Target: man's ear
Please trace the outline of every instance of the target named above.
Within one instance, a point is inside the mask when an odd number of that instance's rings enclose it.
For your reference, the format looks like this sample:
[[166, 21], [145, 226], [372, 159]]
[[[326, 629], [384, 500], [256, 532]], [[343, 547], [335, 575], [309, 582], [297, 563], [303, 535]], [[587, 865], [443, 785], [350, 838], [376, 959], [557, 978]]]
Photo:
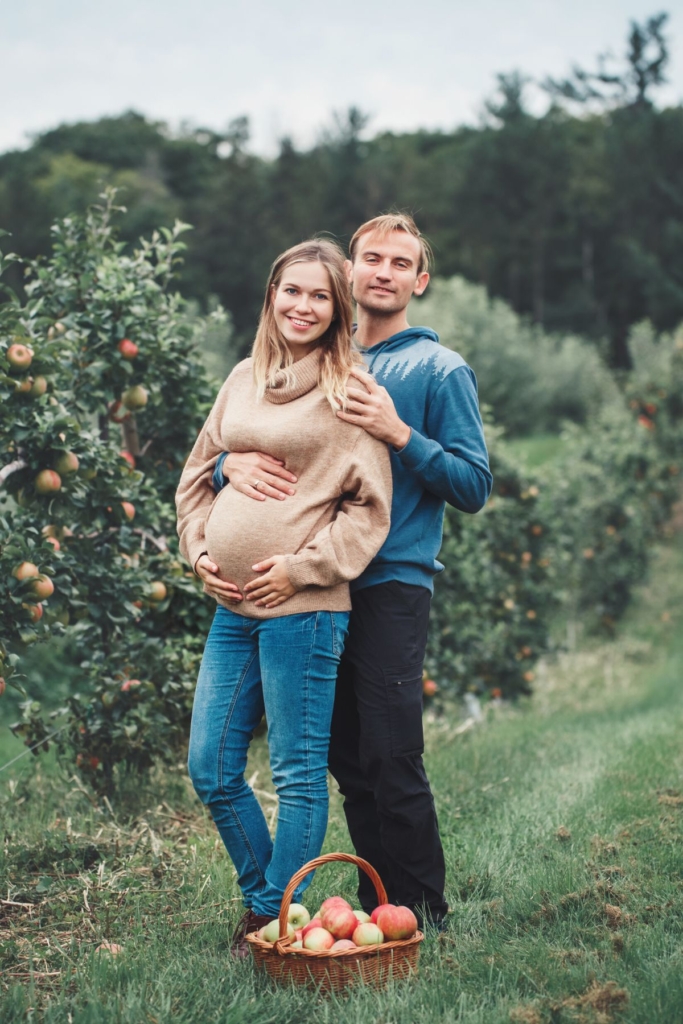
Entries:
[[344, 260], [344, 267], [349, 284], [351, 284], [353, 280], [353, 262], [350, 260]]
[[417, 275], [416, 283], [413, 289], [413, 294], [420, 297], [425, 291], [428, 285], [430, 278], [429, 273], [425, 271]]

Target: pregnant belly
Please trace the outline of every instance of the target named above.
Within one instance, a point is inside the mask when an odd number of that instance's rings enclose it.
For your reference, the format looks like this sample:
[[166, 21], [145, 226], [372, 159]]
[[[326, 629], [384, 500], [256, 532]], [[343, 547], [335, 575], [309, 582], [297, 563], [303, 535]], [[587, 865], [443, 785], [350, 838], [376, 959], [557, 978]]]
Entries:
[[241, 587], [259, 575], [251, 569], [254, 564], [274, 555], [296, 553], [308, 540], [308, 531], [301, 522], [312, 523], [308, 515], [304, 515], [301, 502], [290, 497], [283, 501], [270, 499], [259, 503], [228, 486], [218, 494], [206, 525], [205, 536], [208, 555], [218, 565], [220, 577]]

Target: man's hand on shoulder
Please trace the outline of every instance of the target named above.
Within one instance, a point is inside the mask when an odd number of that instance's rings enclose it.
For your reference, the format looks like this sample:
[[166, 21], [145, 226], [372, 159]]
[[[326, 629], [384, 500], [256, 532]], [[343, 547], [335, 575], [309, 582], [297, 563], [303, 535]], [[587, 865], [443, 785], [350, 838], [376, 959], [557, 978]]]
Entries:
[[234, 489], [256, 500], [263, 501], [268, 497], [284, 500], [288, 496], [297, 493], [291, 485], [297, 483], [297, 478], [285, 469], [282, 462], [265, 453], [258, 452], [240, 453], [230, 452], [223, 463], [223, 473]]
[[366, 389], [348, 387], [348, 400], [346, 409], [337, 413], [338, 418], [361, 427], [374, 437], [391, 445], [398, 450], [406, 446], [411, 437], [411, 428], [401, 420], [396, 411], [393, 401], [387, 389], [378, 384], [371, 375], [361, 369], [352, 369], [351, 374], [361, 381]]

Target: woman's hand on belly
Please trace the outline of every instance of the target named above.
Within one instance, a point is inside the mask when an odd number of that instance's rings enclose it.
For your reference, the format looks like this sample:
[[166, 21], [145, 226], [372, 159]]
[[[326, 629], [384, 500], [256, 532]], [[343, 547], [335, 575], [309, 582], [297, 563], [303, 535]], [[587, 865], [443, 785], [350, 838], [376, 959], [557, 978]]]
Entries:
[[237, 603], [243, 600], [243, 596], [235, 584], [222, 580], [218, 575], [218, 566], [205, 554], [198, 558], [195, 568], [195, 572], [204, 583], [208, 593], [215, 598], [225, 599]]
[[255, 601], [256, 605], [268, 608], [275, 608], [297, 592], [289, 580], [286, 570], [286, 555], [277, 555], [256, 564], [251, 569], [265, 574], [247, 583], [244, 590], [248, 601]]

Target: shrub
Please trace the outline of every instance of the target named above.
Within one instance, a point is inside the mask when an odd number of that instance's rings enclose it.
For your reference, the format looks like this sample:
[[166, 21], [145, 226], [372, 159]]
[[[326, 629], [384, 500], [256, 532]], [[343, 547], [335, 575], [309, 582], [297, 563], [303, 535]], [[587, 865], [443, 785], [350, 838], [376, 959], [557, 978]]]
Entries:
[[561, 578], [554, 560], [555, 552], [545, 506], [541, 500], [544, 485], [537, 476], [527, 475], [505, 450], [497, 431], [488, 429], [494, 488], [492, 497], [482, 511], [470, 517], [447, 508], [444, 527], [444, 543], [439, 557], [446, 567], [436, 580], [427, 659], [428, 672], [443, 685], [456, 691], [492, 692], [509, 697], [530, 690], [534, 677], [533, 664], [548, 647], [550, 622], [561, 596]]
[[411, 311], [414, 321], [428, 324], [439, 332], [441, 343], [460, 352], [476, 372], [481, 397], [492, 408], [495, 420], [514, 436], [559, 429], [565, 419], [584, 423], [595, 409], [616, 396], [616, 387], [595, 346], [575, 336], [554, 336], [520, 318], [504, 301], [489, 299], [485, 288], [457, 277], [432, 282], [425, 298], [416, 303]]

